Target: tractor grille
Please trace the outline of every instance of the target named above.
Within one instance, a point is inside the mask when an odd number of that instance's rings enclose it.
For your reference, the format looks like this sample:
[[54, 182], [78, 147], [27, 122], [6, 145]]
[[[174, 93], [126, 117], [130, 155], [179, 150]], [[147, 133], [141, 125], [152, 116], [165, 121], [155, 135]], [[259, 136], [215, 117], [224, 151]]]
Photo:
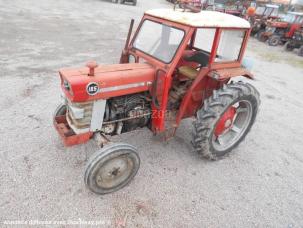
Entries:
[[66, 117], [69, 124], [72, 129], [77, 133], [81, 132], [86, 131], [90, 128], [91, 118], [92, 116], [93, 102], [85, 102], [77, 103], [67, 100], [67, 115]]

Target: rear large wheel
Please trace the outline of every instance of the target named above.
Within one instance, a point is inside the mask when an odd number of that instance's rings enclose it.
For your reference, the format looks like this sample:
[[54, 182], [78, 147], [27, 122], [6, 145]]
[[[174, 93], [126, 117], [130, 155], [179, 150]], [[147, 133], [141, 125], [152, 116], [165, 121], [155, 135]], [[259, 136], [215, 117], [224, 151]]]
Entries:
[[137, 172], [139, 168], [140, 164], [140, 160], [135, 147], [128, 144], [119, 143], [115, 144], [109, 145], [103, 148], [95, 153], [90, 159], [87, 164], [85, 173], [84, 178], [85, 183], [88, 188], [95, 193], [100, 194], [105, 194], [117, 191], [125, 186], [133, 179]]
[[253, 86], [247, 83], [237, 82], [237, 83], [225, 85], [221, 89], [214, 91], [212, 96], [205, 100], [202, 108], [197, 113], [197, 118], [194, 123], [193, 138], [193, 145], [196, 151], [204, 157], [208, 159], [215, 160], [223, 156], [229, 152], [241, 142], [249, 131], [255, 120], [260, 102], [259, 98], [259, 94]]

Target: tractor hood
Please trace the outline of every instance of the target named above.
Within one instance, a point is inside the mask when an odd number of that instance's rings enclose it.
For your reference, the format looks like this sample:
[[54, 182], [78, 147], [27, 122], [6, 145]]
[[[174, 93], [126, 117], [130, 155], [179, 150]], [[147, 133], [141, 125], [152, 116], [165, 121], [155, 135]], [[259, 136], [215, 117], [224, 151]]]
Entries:
[[61, 86], [64, 93], [69, 100], [75, 102], [82, 102], [99, 99], [107, 99], [112, 97], [141, 92], [149, 90], [154, 79], [155, 72], [155, 68], [148, 64], [144, 63], [133, 63], [129, 64], [119, 64], [94, 66], [94, 69], [86, 67], [75, 69], [63, 69], [59, 71], [61, 79]]
[[268, 25], [272, 27], [279, 28], [286, 28], [290, 25], [289, 24], [288, 22], [280, 21], [272, 21], [271, 23], [270, 21]]

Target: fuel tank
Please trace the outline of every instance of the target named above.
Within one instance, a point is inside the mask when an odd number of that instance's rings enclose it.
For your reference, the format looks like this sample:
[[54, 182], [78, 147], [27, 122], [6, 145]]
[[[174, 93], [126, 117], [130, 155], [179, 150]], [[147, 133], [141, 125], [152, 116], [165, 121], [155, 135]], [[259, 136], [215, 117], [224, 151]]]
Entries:
[[59, 72], [61, 79], [61, 87], [66, 97], [73, 102], [83, 102], [92, 100], [103, 99], [146, 91], [150, 89], [155, 76], [155, 68], [147, 63], [131, 63], [129, 64], [119, 64], [95, 66], [92, 75], [90, 69], [86, 67], [75, 69], [61, 69]]

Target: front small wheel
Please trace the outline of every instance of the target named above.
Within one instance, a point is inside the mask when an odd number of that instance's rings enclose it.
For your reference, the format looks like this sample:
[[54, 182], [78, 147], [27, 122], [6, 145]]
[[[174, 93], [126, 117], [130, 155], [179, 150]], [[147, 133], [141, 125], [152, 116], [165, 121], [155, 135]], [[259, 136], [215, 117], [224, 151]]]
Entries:
[[66, 104], [61, 103], [63, 104], [58, 105], [53, 114], [53, 119], [57, 116], [61, 116], [66, 114], [67, 110], [67, 108]]
[[261, 30], [257, 32], [255, 36], [256, 36], [257, 39], [261, 42], [265, 42], [268, 38], [268, 37], [264, 35], [265, 30], [264, 32], [264, 30]]
[[196, 151], [206, 158], [211, 160], [215, 160], [223, 156], [228, 153], [241, 142], [249, 131], [255, 120], [260, 102], [259, 98], [259, 94], [253, 86], [247, 83], [239, 82], [225, 85], [221, 89], [214, 91], [212, 96], [205, 100], [202, 108], [197, 113], [197, 117], [194, 123], [193, 136], [193, 145]]
[[293, 44], [292, 46], [290, 41], [289, 41], [285, 43], [284, 48], [285, 51], [293, 51], [294, 47]]
[[280, 42], [280, 37], [276, 35], [274, 35], [270, 37], [268, 41], [269, 46], [277, 46]]
[[128, 144], [116, 143], [105, 147], [95, 153], [90, 159], [87, 164], [84, 179], [86, 186], [93, 192], [97, 194], [105, 194], [117, 191], [125, 186], [133, 179], [137, 172], [140, 166], [140, 159], [137, 153], [136, 148]]
[[298, 55], [303, 57], [303, 45], [299, 48]]

